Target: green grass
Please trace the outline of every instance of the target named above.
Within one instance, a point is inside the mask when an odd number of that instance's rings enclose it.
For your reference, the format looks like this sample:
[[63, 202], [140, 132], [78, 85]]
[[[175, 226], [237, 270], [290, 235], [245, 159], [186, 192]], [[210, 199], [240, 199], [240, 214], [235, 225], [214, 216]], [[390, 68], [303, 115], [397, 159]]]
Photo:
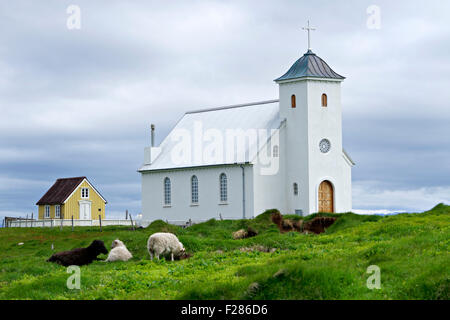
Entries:
[[[325, 234], [317, 235], [292, 233], [280, 234], [270, 220], [270, 212], [265, 213], [252, 220], [226, 221], [213, 220], [184, 229], [157, 220], [147, 228], [133, 231], [126, 227], [105, 227], [101, 233], [98, 228], [78, 227], [73, 233], [70, 228], [20, 228], [0, 229], [0, 299], [449, 299], [450, 285], [449, 272], [450, 206], [440, 204], [431, 210], [420, 214], [402, 214], [388, 217], [374, 216], [362, 216], [349, 213], [336, 215], [338, 220]], [[106, 263], [98, 261], [90, 265], [81, 267], [81, 290], [68, 290], [66, 284], [69, 275], [64, 267], [44, 261], [52, 254], [51, 246], [53, 242], [56, 252], [88, 245], [93, 239], [102, 239], [108, 247], [113, 239], [120, 238], [134, 255], [133, 259], [127, 262]], [[176, 233], [193, 257], [182, 261], [150, 261], [145, 247], [149, 235], [159, 231], [166, 231]], [[369, 290], [366, 286], [368, 275], [366, 271], [369, 265], [378, 265], [381, 270], [381, 290]], [[252, 239], [232, 240], [232, 232], [249, 226], [257, 230], [260, 234]], [[275, 252], [240, 250], [257, 246], [267, 248], [276, 248]]]

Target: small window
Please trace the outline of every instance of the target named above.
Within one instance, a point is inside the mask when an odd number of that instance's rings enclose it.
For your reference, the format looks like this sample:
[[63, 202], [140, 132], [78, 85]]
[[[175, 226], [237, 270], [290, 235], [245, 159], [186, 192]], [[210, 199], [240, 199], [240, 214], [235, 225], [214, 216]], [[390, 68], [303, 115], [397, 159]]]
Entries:
[[50, 218], [50, 206], [48, 205], [45, 206], [44, 214], [44, 218]]
[[299, 184], [295, 183], [293, 185], [293, 191], [295, 196], [299, 195], [298, 194], [298, 185]]
[[84, 198], [89, 198], [89, 189], [87, 188], [82, 188], [81, 191], [81, 197]]
[[61, 210], [60, 205], [55, 205], [55, 218], [58, 218], [58, 220], [61, 216]]
[[198, 204], [199, 200], [198, 199], [198, 179], [195, 175], [191, 177], [191, 200], [192, 204]]
[[280, 157], [279, 156], [279, 147], [280, 146], [276, 145], [274, 146], [273, 147], [273, 152], [272, 154], [274, 158]]
[[169, 206], [171, 205], [171, 182], [169, 178], [167, 176], [164, 180], [164, 205]]
[[291, 106], [292, 108], [296, 108], [296, 97], [297, 96], [293, 95], [291, 97]]
[[326, 94], [322, 94], [322, 107], [327, 107], [327, 96]]
[[220, 176], [220, 201], [223, 202], [227, 202], [227, 178], [226, 174], [222, 173]]

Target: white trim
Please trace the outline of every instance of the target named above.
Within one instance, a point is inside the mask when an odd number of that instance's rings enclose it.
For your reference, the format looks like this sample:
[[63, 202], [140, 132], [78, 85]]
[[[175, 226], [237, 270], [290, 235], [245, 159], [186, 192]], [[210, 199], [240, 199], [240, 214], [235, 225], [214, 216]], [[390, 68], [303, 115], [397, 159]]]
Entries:
[[[55, 205], [55, 218], [61, 218], [61, 206], [59, 205]], [[59, 215], [57, 215], [57, 212], [59, 211]], [[59, 210], [57, 210], [58, 207]]]
[[[51, 206], [49, 205], [45, 205], [44, 208], [44, 219], [45, 219], [48, 218], [46, 219], [50, 218], [50, 210]], [[48, 210], [48, 217], [47, 214], [47, 208]]]
[[298, 78], [289, 79], [281, 80], [275, 80], [276, 83], [279, 84], [289, 83], [306, 81], [310, 80], [315, 81], [319, 81], [338, 82], [342, 82], [346, 79], [325, 78], [317, 77], [302, 77]]
[[342, 154], [344, 158], [352, 168], [355, 164], [354, 162], [346, 152], [344, 149], [342, 150], [343, 154]]
[[83, 182], [86, 181], [87, 183], [96, 193], [105, 203], [106, 204], [107, 202], [96, 189], [89, 181], [86, 177], [85, 179], [84, 179], [80, 182], [71, 194], [67, 197], [63, 203], [64, 204], [69, 200], [78, 189]]
[[[83, 187], [81, 189], [81, 199], [89, 199], [89, 188]], [[84, 196], [85, 192], [87, 195], [88, 196]]]

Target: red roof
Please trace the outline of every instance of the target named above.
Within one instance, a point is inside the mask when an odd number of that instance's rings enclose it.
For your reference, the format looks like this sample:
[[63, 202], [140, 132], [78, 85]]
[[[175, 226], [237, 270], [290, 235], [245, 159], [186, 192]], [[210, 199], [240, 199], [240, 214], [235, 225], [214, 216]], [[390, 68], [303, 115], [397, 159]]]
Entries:
[[53, 185], [35, 205], [48, 205], [63, 204], [64, 202], [81, 183], [87, 177], [75, 177], [73, 178], [63, 178], [57, 179]]

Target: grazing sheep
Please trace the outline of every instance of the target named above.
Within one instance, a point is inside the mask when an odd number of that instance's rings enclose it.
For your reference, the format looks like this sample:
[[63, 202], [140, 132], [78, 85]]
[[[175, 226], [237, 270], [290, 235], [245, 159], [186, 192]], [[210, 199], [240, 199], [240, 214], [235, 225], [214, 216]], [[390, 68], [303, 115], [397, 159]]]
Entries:
[[53, 254], [46, 262], [54, 262], [64, 266], [68, 266], [75, 265], [80, 266], [90, 264], [92, 261], [97, 260], [97, 256], [100, 254], [107, 254], [108, 252], [102, 240], [95, 240], [86, 248], [79, 248], [68, 251], [61, 252]]
[[107, 260], [106, 258], [105, 262], [124, 261], [127, 261], [132, 258], [132, 254], [130, 253], [126, 247], [123, 242], [118, 239], [117, 239], [112, 242], [111, 248], [112, 248], [109, 254]]
[[151, 235], [148, 240], [147, 247], [152, 261], [154, 254], [159, 261], [159, 255], [166, 255], [171, 254], [171, 261], [174, 261], [174, 256], [185, 256], [185, 250], [183, 245], [174, 234], [170, 233], [163, 233], [159, 232], [161, 233], [156, 233]]

